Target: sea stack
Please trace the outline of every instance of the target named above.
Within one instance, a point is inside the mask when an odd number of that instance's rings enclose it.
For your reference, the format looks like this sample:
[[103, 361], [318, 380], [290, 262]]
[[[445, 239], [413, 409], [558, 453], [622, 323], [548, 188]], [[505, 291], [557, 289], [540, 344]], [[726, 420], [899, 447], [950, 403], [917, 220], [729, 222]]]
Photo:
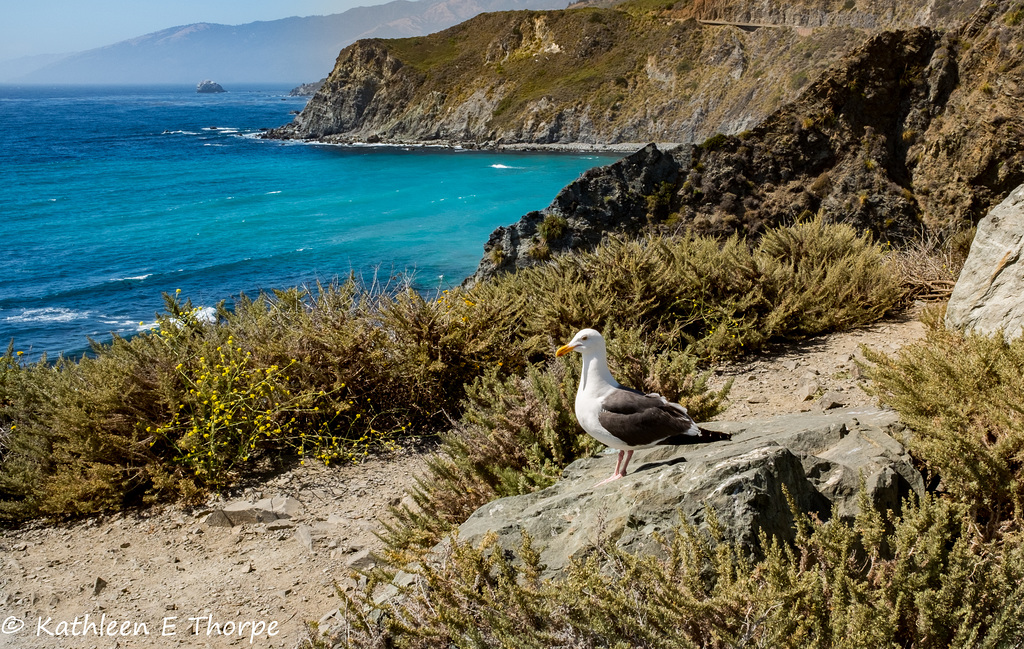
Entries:
[[196, 92], [208, 94], [217, 93], [223, 93], [227, 91], [219, 84], [211, 80], [202, 80], [197, 86]]

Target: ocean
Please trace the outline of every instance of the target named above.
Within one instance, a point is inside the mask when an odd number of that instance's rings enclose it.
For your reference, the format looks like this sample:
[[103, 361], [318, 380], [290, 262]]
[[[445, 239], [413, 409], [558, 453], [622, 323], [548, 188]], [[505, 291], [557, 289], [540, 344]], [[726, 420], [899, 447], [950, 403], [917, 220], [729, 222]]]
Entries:
[[490, 231], [549, 204], [559, 190], [589, 168], [610, 163], [617, 155], [497, 152], [423, 148], [328, 146], [260, 140], [259, 130], [288, 123], [307, 100], [287, 96], [288, 87], [232, 88], [225, 94], [198, 95], [193, 87], [0, 87], [0, 231], [5, 250], [0, 255], [0, 340], [31, 357], [82, 354], [90, 339], [109, 341], [113, 332], [126, 337], [147, 328], [163, 306], [162, 293], [178, 291], [198, 305], [210, 306], [238, 295], [344, 279], [351, 273], [365, 280], [408, 274], [417, 289], [428, 292], [457, 285], [475, 270]]

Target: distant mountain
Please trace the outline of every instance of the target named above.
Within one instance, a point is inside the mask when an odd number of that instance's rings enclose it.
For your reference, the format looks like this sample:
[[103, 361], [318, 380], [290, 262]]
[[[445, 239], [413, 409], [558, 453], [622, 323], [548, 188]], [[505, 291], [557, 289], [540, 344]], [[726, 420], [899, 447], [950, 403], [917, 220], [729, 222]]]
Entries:
[[459, 23], [480, 13], [513, 9], [540, 9], [566, 6], [566, 0], [397, 0], [382, 5], [355, 8], [339, 14], [256, 22], [235, 26], [201, 23], [171, 28], [99, 48], [69, 55], [52, 62], [35, 58], [0, 63], [0, 81], [32, 83], [119, 84], [197, 83], [200, 79], [212, 79], [226, 86], [243, 83], [296, 83], [324, 78], [331, 70], [340, 50], [358, 39], [372, 37], [392, 38], [425, 35]]

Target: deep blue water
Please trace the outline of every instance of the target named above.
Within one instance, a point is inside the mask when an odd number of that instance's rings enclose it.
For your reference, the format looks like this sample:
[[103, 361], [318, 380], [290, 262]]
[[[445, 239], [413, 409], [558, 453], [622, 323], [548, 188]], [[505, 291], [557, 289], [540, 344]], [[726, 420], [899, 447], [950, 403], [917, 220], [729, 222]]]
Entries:
[[220, 95], [197, 95], [192, 87], [56, 88], [0, 87], [0, 341], [37, 358], [41, 352], [76, 354], [87, 348], [87, 337], [109, 341], [110, 331], [129, 336], [150, 323], [163, 304], [161, 294], [179, 289], [197, 305], [211, 305], [245, 292], [304, 285], [346, 277], [414, 273], [415, 285], [424, 290], [456, 284], [474, 271], [489, 233], [497, 226], [512, 223], [528, 211], [545, 207], [560, 189], [587, 169], [613, 160], [607, 156], [359, 147], [335, 147], [265, 141], [253, 137], [260, 129], [286, 124], [306, 100], [286, 97], [287, 88], [235, 89]]

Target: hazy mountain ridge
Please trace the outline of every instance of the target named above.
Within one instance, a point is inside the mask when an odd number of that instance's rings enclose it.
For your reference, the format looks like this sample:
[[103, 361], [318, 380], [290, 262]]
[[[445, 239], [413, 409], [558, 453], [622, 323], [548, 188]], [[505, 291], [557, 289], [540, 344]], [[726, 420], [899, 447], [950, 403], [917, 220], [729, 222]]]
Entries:
[[438, 31], [482, 12], [509, 9], [533, 9], [564, 5], [560, 0], [395, 0], [383, 5], [355, 8], [342, 13], [325, 16], [295, 17], [236, 25], [201, 23], [173, 27], [95, 49], [68, 55], [54, 62], [38, 61], [46, 64], [21, 74], [14, 67], [18, 61], [11, 61], [0, 67], [0, 80], [25, 83], [126, 84], [196, 83], [199, 79], [209, 78], [226, 85], [244, 83], [297, 83], [322, 78], [329, 73], [339, 50], [358, 39], [372, 37], [408, 37]]

